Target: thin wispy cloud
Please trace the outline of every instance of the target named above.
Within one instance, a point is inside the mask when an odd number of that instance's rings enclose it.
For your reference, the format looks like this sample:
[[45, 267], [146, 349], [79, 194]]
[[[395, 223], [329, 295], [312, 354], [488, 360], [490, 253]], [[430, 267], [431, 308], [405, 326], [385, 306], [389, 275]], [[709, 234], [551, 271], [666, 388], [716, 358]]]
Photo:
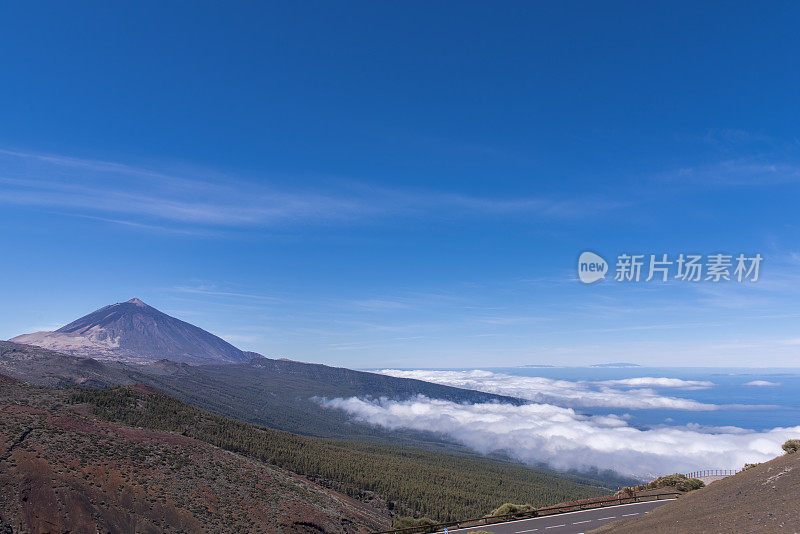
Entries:
[[701, 138], [701, 141], [716, 147], [723, 149], [736, 148], [745, 145], [774, 143], [776, 141], [769, 136], [762, 133], [730, 128], [716, 128], [708, 130]]
[[318, 224], [426, 214], [430, 216], [491, 216], [515, 214], [549, 218], [580, 217], [619, 208], [622, 204], [618, 201], [590, 198], [551, 199], [547, 198], [492, 198], [426, 190], [408, 191], [370, 187], [353, 183], [346, 186], [298, 190], [280, 189], [230, 177], [207, 179], [177, 175], [122, 164], [0, 149], [0, 203], [62, 210], [68, 213], [96, 217], [100, 220], [151, 229], [158, 228], [152, 221], [170, 222], [182, 225], [197, 225], [226, 228], [243, 227], [265, 227], [284, 224]]
[[230, 297], [246, 299], [270, 301], [270, 302], [280, 300], [276, 297], [257, 294], [246, 293], [227, 291], [201, 286], [176, 286], [172, 289], [177, 292], [202, 295], [215, 296]]
[[780, 386], [780, 383], [770, 381], [762, 380], [754, 380], [744, 384], [745, 386], [754, 387], [776, 387]]
[[126, 220], [74, 213], [60, 213], [56, 212], [57, 214], [97, 221], [134, 228], [136, 229], [162, 233], [192, 236], [219, 237], [223, 235], [221, 232], [207, 229], [195, 228], [179, 228], [162, 225], [148, 224]]
[[406, 309], [410, 307], [410, 305], [407, 299], [402, 300], [398, 298], [393, 299], [371, 299], [356, 301], [353, 304], [357, 307], [370, 310], [383, 310]]
[[2, 203], [104, 213], [113, 213], [181, 223], [228, 227], [245, 226], [266, 226], [282, 222], [302, 220], [309, 221], [343, 220], [375, 210], [357, 201], [314, 194], [298, 194], [256, 191], [262, 187], [252, 186], [248, 190], [221, 186], [206, 196], [197, 197], [199, 191], [194, 192], [194, 199], [167, 191], [154, 191], [147, 194], [140, 192], [149, 190], [146, 184], [120, 184], [113, 188], [103, 185], [91, 187], [78, 184], [0, 179], [0, 183], [3, 187], [3, 195], [0, 199]]
[[258, 341], [261, 339], [259, 336], [253, 335], [231, 334], [222, 333], [218, 336], [230, 343], [235, 345], [238, 343], [253, 343]]
[[731, 159], [704, 166], [684, 167], [668, 172], [658, 174], [657, 179], [661, 181], [696, 186], [715, 187], [776, 186], [774, 185], [795, 184], [800, 182], [800, 167], [789, 163], [752, 160], [753, 159]]

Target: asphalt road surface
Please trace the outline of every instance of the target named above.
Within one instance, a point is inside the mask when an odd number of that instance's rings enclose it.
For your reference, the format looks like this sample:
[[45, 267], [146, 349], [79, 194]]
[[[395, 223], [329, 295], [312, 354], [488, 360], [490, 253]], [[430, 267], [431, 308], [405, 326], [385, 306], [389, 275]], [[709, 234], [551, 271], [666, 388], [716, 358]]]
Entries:
[[449, 530], [449, 533], [467, 534], [471, 532], [484, 530], [496, 534], [579, 534], [599, 527], [610, 522], [639, 516], [674, 499], [661, 500], [605, 507], [542, 517], [461, 529]]

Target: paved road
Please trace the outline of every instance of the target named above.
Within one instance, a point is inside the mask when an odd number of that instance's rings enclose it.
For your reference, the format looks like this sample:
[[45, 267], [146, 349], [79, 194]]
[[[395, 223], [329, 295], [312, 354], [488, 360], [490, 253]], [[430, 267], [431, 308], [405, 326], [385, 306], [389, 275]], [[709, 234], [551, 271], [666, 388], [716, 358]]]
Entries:
[[450, 530], [449, 533], [467, 534], [471, 532], [483, 530], [497, 534], [579, 534], [614, 521], [638, 516], [675, 499], [662, 500], [613, 506], [536, 518], [462, 529]]

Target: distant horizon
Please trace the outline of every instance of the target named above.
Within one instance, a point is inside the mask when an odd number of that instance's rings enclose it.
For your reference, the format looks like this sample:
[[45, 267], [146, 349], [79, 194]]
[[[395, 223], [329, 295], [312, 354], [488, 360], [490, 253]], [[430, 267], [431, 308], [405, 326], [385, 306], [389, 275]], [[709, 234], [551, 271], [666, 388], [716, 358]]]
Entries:
[[[619, 362], [599, 362], [576, 365], [545, 363], [533, 363], [482, 365], [478, 364], [467, 366], [437, 366], [431, 367], [419, 366], [407, 367], [387, 364], [379, 367], [358, 367], [341, 363], [306, 360], [301, 360], [290, 355], [275, 355], [265, 354], [259, 351], [247, 349], [238, 346], [236, 342], [228, 340], [223, 337], [219, 336], [238, 349], [245, 351], [254, 352], [273, 359], [285, 359], [310, 363], [316, 363], [365, 371], [371, 371], [391, 368], [403, 370], [452, 370], [475, 369], [511, 369], [515, 368], [542, 369], [574, 368], [581, 369], [675, 369], [757, 369], [761, 370], [778, 369], [800, 369], [800, 366], [780, 365], [765, 366], [731, 365], [671, 365], [665, 364], [655, 365], [651, 363]], [[149, 306], [158, 309], [137, 297], [132, 298], [107, 304], [93, 310], [90, 313], [115, 304], [134, 302]], [[74, 321], [76, 317], [50, 330], [40, 330], [35, 332], [44, 332], [54, 331]], [[10, 341], [21, 334], [6, 339]], [[34, 332], [24, 332], [28, 334]]]
[[[483, 369], [512, 369], [517, 368], [540, 369], [558, 369], [562, 368], [591, 369], [637, 369], [641, 370], [654, 369], [726, 369], [730, 370], [741, 369], [756, 369], [760, 370], [779, 369], [800, 369], [800, 366], [748, 366], [744, 365], [732, 366], [725, 366], [721, 365], [713, 366], [662, 365], [640, 364], [632, 362], [599, 362], [580, 365], [552, 364], [535, 364], [531, 363], [503, 365], [482, 365], [478, 364], [470, 366], [441, 366], [431, 367], [419, 366], [407, 367], [392, 365], [387, 365], [376, 367], [357, 367], [339, 363], [301, 360], [289, 355], [272, 355], [241, 348], [234, 342], [226, 340], [235, 347], [241, 350], [257, 353], [265, 357], [273, 359], [284, 359], [306, 363], [318, 363], [338, 367], [343, 367], [363, 371], [370, 371], [381, 370], [390, 368], [402, 370], [460, 370]], [[111, 305], [134, 302], [149, 306], [144, 300], [135, 297], [126, 300], [122, 300], [102, 306], [91, 311], [98, 310]], [[72, 322], [75, 318], [51, 330], [42, 330], [38, 332], [54, 331]], [[6, 339], [10, 341], [21, 334]]]
[[[695, 366], [642, 365], [634, 367], [602, 367], [606, 369], [637, 369], [641, 370], [650, 369], [728, 369], [732, 370], [741, 369], [757, 369], [761, 370], [780, 369], [785, 369], [800, 370], [800, 366], [791, 367], [787, 366], [770, 366], [766, 367], [744, 366], [735, 366], [731, 367], [719, 366]], [[389, 368], [393, 368], [401, 370], [452, 370], [495, 369], [508, 369], [525, 368], [525, 365], [515, 365], [511, 366], [497, 365], [488, 365], [484, 366], [478, 365], [477, 366], [461, 367], [425, 367], [421, 366], [409, 367], [395, 367], [386, 366], [370, 368], [358, 368], [353, 370], [380, 370]], [[568, 368], [587, 369], [598, 368], [593, 365], [552, 365], [548, 366], [537, 366], [530, 369], [543, 368], [548, 368], [557, 369]]]

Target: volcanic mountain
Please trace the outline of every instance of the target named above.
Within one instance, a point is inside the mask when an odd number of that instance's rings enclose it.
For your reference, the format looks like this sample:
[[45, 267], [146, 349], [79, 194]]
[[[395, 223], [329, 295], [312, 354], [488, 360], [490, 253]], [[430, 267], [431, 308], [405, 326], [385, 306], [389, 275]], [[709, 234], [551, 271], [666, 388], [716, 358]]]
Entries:
[[78, 356], [132, 363], [145, 363], [164, 359], [195, 364], [244, 362], [252, 357], [220, 338], [200, 328], [170, 316], [146, 304], [136, 297], [126, 302], [108, 305], [74, 321], [53, 332], [45, 331], [15, 337], [10, 341], [37, 346]]

